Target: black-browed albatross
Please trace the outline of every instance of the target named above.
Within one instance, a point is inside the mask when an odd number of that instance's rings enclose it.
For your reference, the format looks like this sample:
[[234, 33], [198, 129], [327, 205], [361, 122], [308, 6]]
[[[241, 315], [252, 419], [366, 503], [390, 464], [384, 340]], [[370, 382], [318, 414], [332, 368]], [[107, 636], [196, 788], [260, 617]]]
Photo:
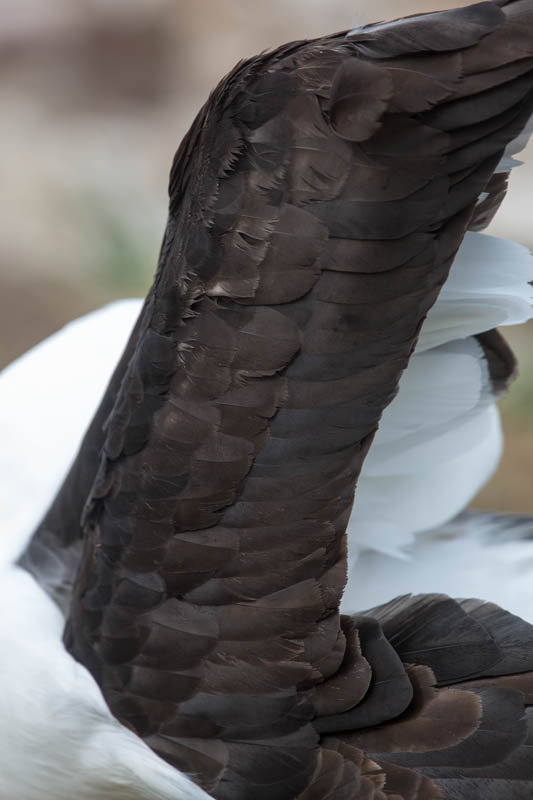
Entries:
[[[516, 149], [533, 113], [533, 0], [502, 0], [295, 43], [239, 64], [211, 95], [177, 152], [170, 179], [170, 214], [156, 279], [71, 471], [20, 561], [50, 593], [67, 616], [62, 646], [63, 616], [27, 573], [6, 563], [2, 583], [9, 605], [0, 624], [6, 648], [2, 663], [0, 794], [20, 798], [201, 798], [206, 791], [215, 798], [429, 800], [440, 798], [526, 800], [533, 789], [533, 765], [525, 706], [533, 691], [533, 627], [488, 602], [451, 600], [439, 594], [402, 598], [363, 613], [352, 613], [357, 592], [352, 569], [340, 615], [348, 563], [346, 534], [356, 482], [367, 454], [367, 504], [356, 501], [348, 536], [350, 557], [373, 536], [392, 552], [419, 530], [445, 521], [463, 506], [496, 459], [500, 442], [492, 395], [510, 380], [515, 362], [494, 325], [529, 317], [525, 253], [479, 236], [505, 194], [507, 157]], [[456, 429], [457, 460], [467, 459], [469, 487], [454, 486], [447, 505], [429, 493], [424, 524], [410, 515], [405, 493], [431, 491], [427, 473], [434, 467], [444, 496], [455, 470], [441, 471]], [[438, 390], [427, 418], [417, 406], [417, 391], [426, 372]], [[377, 496], [383, 509], [405, 507], [402, 517], [381, 518]], [[371, 448], [382, 412], [385, 422]], [[403, 475], [402, 452], [411, 465]]]

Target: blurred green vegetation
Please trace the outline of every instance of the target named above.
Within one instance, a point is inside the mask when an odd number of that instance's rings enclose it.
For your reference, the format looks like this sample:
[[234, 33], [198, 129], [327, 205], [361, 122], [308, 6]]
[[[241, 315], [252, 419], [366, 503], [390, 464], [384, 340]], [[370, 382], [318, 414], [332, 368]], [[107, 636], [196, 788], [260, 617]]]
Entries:
[[132, 226], [129, 219], [119, 214], [116, 208], [106, 208], [99, 200], [98, 196], [84, 195], [80, 202], [92, 250], [88, 263], [90, 282], [96, 295], [102, 293], [107, 299], [131, 296], [144, 296], [151, 285], [157, 263], [159, 240], [162, 236], [164, 220], [161, 221], [161, 236], [157, 237], [155, 232], [151, 235], [145, 230]]

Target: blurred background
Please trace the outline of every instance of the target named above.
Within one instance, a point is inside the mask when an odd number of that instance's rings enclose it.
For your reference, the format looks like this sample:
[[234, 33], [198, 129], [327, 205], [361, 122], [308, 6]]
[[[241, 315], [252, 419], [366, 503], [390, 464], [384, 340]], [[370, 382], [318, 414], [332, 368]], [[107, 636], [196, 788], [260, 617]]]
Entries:
[[[179, 142], [210, 90], [237, 60], [292, 39], [312, 37], [372, 21], [443, 8], [453, 3], [419, 0], [242, 0], [28, 0], [22, 3], [0, 0], [0, 105], [0, 145], [3, 152], [0, 203], [0, 367], [73, 318], [114, 298], [144, 294], [151, 282], [166, 216], [166, 183], [171, 160]], [[502, 404], [507, 449], [499, 473], [476, 501], [478, 507], [533, 512], [533, 328], [506, 330], [521, 360], [521, 377]], [[533, 185], [533, 151], [530, 147], [530, 163], [513, 174], [510, 195], [490, 232], [513, 238], [533, 248], [533, 215], [528, 191]]]

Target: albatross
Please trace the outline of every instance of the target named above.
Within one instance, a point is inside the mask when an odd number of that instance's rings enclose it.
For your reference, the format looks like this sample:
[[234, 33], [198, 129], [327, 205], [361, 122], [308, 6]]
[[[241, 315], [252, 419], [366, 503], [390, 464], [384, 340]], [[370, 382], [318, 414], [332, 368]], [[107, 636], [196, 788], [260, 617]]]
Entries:
[[[153, 287], [141, 307], [135, 300], [110, 307], [72, 325], [4, 372], [0, 389], [26, 422], [24, 384], [34, 376], [31, 400], [52, 465], [33, 509], [20, 514], [9, 505], [2, 559], [0, 797], [114, 799], [403, 800], [527, 800], [533, 788], [529, 702], [533, 702], [533, 626], [485, 599], [455, 600], [439, 592], [390, 598], [388, 580], [364, 560], [369, 547], [397, 556], [419, 534], [449, 523], [496, 466], [502, 444], [495, 399], [515, 373], [514, 357], [496, 327], [531, 317], [531, 259], [525, 248], [481, 234], [504, 198], [509, 170], [528, 139], [533, 108], [533, 0], [500, 0], [358, 28], [311, 41], [294, 42], [241, 63], [216, 87], [180, 146], [171, 169], [169, 217]], [[68, 362], [57, 366], [58, 353], [71, 358], [88, 395], [72, 412], [72, 448], [122, 345], [126, 345], [59, 491], [41, 521], [37, 520], [73, 451], [53, 452], [53, 437], [76, 394], [54, 399], [55, 424], [48, 427], [39, 412], [39, 374], [50, 385], [58, 368], [77, 384]], [[365, 610], [365, 592], [375, 579], [387, 595]], [[95, 331], [102, 337], [103, 363], [94, 365]]]

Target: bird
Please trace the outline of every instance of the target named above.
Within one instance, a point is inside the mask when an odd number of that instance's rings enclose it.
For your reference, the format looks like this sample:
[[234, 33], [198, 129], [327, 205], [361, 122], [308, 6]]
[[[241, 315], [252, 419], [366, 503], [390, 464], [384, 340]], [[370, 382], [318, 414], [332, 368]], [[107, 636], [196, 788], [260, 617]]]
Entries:
[[[294, 42], [238, 64], [212, 93], [177, 151], [171, 172], [169, 216], [155, 280], [145, 302], [114, 305], [78, 322], [10, 368], [0, 384], [16, 392], [38, 363], [43, 370], [69, 337], [99, 328], [111, 355], [125, 347], [63, 484], [39, 523], [45, 490], [30, 517], [10, 512], [1, 583], [7, 612], [2, 614], [0, 796], [25, 798], [261, 798], [417, 800], [531, 797], [533, 781], [530, 728], [533, 681], [533, 626], [488, 600], [456, 600], [436, 591], [358, 605], [373, 572], [364, 568], [368, 544], [394, 557], [422, 531], [468, 523], [468, 517], [449, 523], [495, 467], [502, 443], [494, 399], [515, 373], [514, 357], [495, 327], [531, 317], [531, 259], [525, 248], [481, 234], [505, 196], [508, 170], [530, 134], [533, 109], [533, 0], [500, 0], [358, 28], [311, 41]], [[45, 479], [55, 488], [65, 463]]]

